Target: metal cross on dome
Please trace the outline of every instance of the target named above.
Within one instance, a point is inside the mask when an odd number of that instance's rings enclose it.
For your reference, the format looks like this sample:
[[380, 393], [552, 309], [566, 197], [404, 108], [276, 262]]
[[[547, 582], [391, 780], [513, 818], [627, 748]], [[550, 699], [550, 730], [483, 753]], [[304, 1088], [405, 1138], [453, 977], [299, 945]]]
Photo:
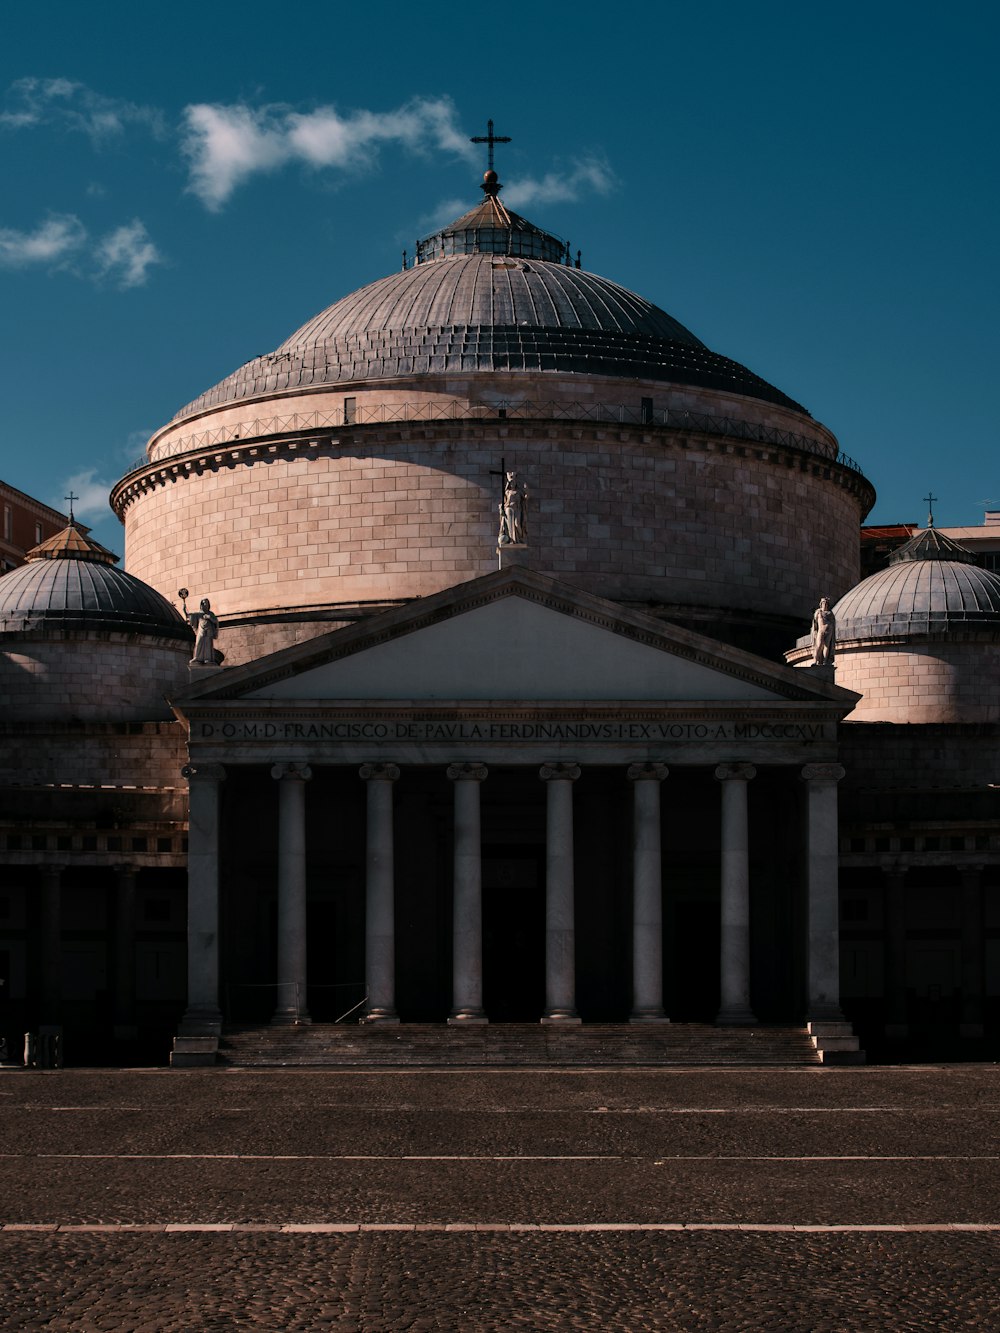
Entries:
[[939, 498], [934, 496], [929, 492], [928, 496], [923, 498], [929, 505], [927, 528], [933, 528], [934, 524], [933, 511], [932, 507], [934, 502]]
[[488, 171], [494, 171], [494, 145], [498, 143], [509, 143], [512, 139], [508, 136], [494, 136], [494, 121], [489, 118], [487, 126], [487, 136], [470, 136], [470, 142], [477, 143], [486, 143], [488, 147]]
[[71, 522], [74, 518], [73, 502], [81, 498], [75, 494], [71, 491], [64, 499], [69, 502], [69, 518]]

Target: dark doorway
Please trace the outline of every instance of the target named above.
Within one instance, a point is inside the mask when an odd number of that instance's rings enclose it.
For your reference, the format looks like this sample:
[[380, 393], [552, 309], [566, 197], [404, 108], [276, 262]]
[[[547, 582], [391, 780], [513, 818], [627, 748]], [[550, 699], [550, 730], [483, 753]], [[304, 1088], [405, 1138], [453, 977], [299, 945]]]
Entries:
[[675, 1021], [713, 1022], [719, 1009], [720, 999], [720, 910], [718, 901], [677, 901], [673, 908], [673, 950], [664, 955], [668, 965], [665, 978], [669, 1016]]
[[483, 868], [483, 930], [484, 1006], [492, 1022], [537, 1022], [543, 1013], [545, 997], [545, 918], [544, 851], [536, 846], [522, 847], [509, 846], [484, 847]]

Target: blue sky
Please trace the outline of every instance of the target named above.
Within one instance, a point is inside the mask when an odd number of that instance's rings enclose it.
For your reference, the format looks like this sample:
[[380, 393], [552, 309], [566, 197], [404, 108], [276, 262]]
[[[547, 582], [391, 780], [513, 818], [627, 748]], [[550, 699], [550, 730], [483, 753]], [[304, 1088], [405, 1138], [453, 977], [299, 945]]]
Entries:
[[71, 485], [98, 538], [121, 552], [123, 532], [106, 506], [106, 490], [140, 454], [148, 436], [185, 403], [246, 360], [270, 349], [332, 300], [395, 269], [418, 235], [476, 202], [483, 154], [466, 141], [491, 118], [514, 141], [496, 157], [508, 204], [582, 249], [584, 266], [634, 289], [667, 310], [714, 348], [774, 382], [829, 426], [879, 489], [872, 522], [923, 520], [930, 487], [939, 524], [980, 523], [985, 502], [1000, 506], [997, 454], [998, 8], [986, 3], [686, 3], [460, 8], [174, 1], [171, 5], [37, 1], [5, 10], [0, 58], [0, 313], [3, 414], [0, 418], [0, 477], [60, 507]]

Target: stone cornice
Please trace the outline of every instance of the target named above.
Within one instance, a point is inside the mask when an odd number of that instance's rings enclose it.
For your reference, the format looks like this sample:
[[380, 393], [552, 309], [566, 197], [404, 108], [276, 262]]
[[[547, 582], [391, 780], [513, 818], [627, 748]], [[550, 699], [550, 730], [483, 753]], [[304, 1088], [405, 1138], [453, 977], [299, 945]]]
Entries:
[[157, 488], [227, 468], [300, 458], [338, 457], [356, 447], [374, 445], [388, 449], [415, 441], [448, 442], [494, 440], [580, 440], [655, 443], [680, 452], [690, 448], [738, 457], [797, 470], [827, 479], [857, 497], [865, 515], [876, 499], [874, 488], [861, 473], [837, 461], [787, 445], [767, 443], [670, 426], [588, 421], [563, 418], [516, 420], [470, 418], [363, 424], [326, 431], [305, 430], [245, 439], [196, 449], [142, 465], [122, 478], [112, 489], [109, 502], [120, 519], [138, 497]]

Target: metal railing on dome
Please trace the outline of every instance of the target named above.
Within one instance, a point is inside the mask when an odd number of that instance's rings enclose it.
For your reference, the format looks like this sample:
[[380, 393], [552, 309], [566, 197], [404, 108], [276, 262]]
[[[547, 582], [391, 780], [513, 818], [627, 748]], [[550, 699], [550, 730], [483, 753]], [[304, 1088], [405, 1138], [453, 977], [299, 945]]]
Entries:
[[528, 421], [583, 422], [645, 426], [725, 437], [759, 444], [782, 446], [817, 457], [863, 475], [859, 463], [825, 441], [775, 427], [735, 418], [647, 405], [570, 402], [559, 400], [500, 400], [490, 403], [473, 403], [460, 399], [440, 399], [433, 401], [369, 404], [348, 398], [344, 407], [333, 412], [295, 413], [249, 420], [182, 436], [156, 447], [153, 457], [138, 459], [126, 476], [161, 462], [219, 446], [235, 445], [244, 442], [249, 446], [266, 437], [387, 424], [466, 421]]

